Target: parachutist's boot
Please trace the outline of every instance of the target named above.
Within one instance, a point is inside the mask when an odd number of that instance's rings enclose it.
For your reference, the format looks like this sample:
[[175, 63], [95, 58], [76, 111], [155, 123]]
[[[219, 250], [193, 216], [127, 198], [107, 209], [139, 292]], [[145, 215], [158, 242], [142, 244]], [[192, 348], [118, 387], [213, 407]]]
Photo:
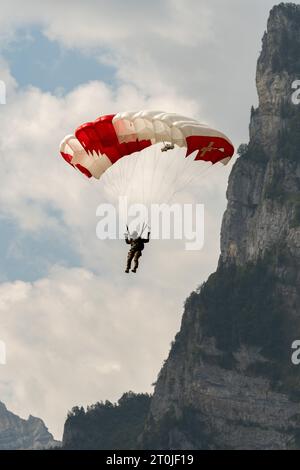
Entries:
[[129, 269], [127, 269], [126, 268], [125, 273], [129, 273]]

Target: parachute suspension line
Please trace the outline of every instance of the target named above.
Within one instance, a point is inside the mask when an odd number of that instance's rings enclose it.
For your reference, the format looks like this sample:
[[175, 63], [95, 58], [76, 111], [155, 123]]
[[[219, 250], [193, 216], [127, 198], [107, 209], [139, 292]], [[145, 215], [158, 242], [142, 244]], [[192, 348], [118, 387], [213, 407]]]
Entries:
[[167, 202], [168, 204], [170, 201], [174, 196], [176, 194], [186, 188], [191, 182], [191, 181], [197, 177], [201, 176], [201, 177], [214, 167], [211, 165], [207, 167], [209, 168], [205, 168], [205, 170], [198, 175], [199, 174], [193, 174], [191, 178], [186, 181], [184, 185], [180, 186], [172, 193]]
[[124, 196], [126, 195], [125, 191], [125, 187], [127, 187], [127, 183], [129, 178], [129, 172], [130, 162], [131, 160], [129, 156], [128, 155], [123, 157], [123, 167], [124, 165], [123, 172], [124, 178], [122, 181], [122, 196]]
[[123, 193], [124, 197], [126, 194], [126, 190], [128, 186], [130, 179], [130, 169], [132, 165], [133, 167], [132, 163], [131, 158], [134, 158], [134, 155], [133, 157], [129, 156], [126, 156], [126, 175], [124, 183]]
[[153, 187], [154, 175], [159, 161], [159, 157], [158, 148], [156, 145], [153, 150], [148, 152], [146, 160], [147, 161], [146, 172], [146, 181], [145, 185], [146, 191], [146, 199], [145, 203], [148, 207], [151, 202], [153, 202]]
[[192, 154], [187, 157], [184, 157], [189, 160], [187, 165], [184, 167], [184, 171], [183, 171], [182, 175], [186, 175], [187, 173], [193, 165], [193, 164], [195, 161], [195, 157], [193, 157], [193, 154]]
[[[191, 159], [186, 166], [185, 161], [187, 157], [186, 156], [182, 159], [183, 158], [178, 158], [178, 162], [175, 176], [171, 182], [170, 186], [171, 188], [175, 186], [174, 185], [178, 180], [178, 178], [180, 182], [180, 180], [178, 177], [180, 171], [182, 177], [183, 173], [184, 174], [191, 165], [193, 163], [194, 159], [192, 157], [192, 162], [191, 164]], [[168, 197], [168, 203], [169, 201], [170, 197], [169, 199]], [[174, 189], [173, 193], [175, 191]], [[175, 159], [175, 156], [174, 157]]]
[[137, 203], [142, 203], [143, 184], [143, 180], [142, 179], [141, 174], [143, 167], [144, 162], [143, 159], [144, 156], [142, 152], [141, 153], [137, 155], [137, 167], [135, 176], [136, 180], [133, 179], [131, 187], [131, 191], [134, 186], [138, 188], [138, 190], [134, 196], [136, 198], [133, 202], [134, 204]]
[[[135, 159], [135, 162], [133, 166], [132, 164], [132, 170], [129, 175], [129, 170], [128, 173], [128, 182], [126, 186], [125, 194], [123, 194], [127, 196], [128, 202], [130, 202], [129, 198], [129, 194], [131, 194], [132, 182], [132, 178], [135, 172], [137, 165], [137, 153], [130, 157]], [[128, 156], [127, 157], [128, 159]], [[130, 168], [130, 165], [129, 166]]]
[[127, 173], [128, 162], [127, 157], [123, 157], [123, 174], [124, 176], [122, 178], [122, 192], [121, 196], [125, 196], [124, 191], [126, 185], [128, 172]]
[[142, 152], [139, 156], [137, 165], [137, 170], [136, 179], [139, 179], [138, 184], [136, 184], [136, 187], [138, 187], [138, 191], [136, 192], [136, 196], [133, 197], [137, 198], [134, 200], [134, 203], [141, 202], [142, 193], [143, 189], [142, 183], [141, 172], [143, 164], [143, 156]]
[[111, 166], [105, 173], [106, 179], [108, 183], [108, 185], [109, 191], [113, 192], [115, 197], [117, 194], [117, 188], [115, 182], [112, 178], [110, 170], [111, 170]]
[[119, 172], [119, 168], [114, 168], [115, 172], [115, 176], [112, 168], [110, 176], [112, 181], [113, 181], [113, 185], [115, 189], [116, 196], [120, 195], [119, 194], [119, 189], [120, 191], [118, 178]]
[[124, 196], [123, 192], [124, 188], [124, 182], [126, 181], [126, 177], [127, 173], [126, 174], [127, 168], [127, 163], [126, 156], [122, 157], [122, 166], [121, 170], [122, 174], [121, 183], [121, 193], [120, 191], [121, 196]]
[[114, 187], [115, 185], [117, 195], [122, 195], [122, 187], [124, 179], [124, 167], [123, 169], [124, 164], [123, 157], [120, 157], [118, 161], [114, 164], [115, 168]]
[[[166, 178], [166, 172], [162, 172], [163, 174], [163, 175], [160, 179], [159, 188], [163, 188], [163, 184]], [[165, 160], [164, 162], [165, 164], [168, 157], [168, 155], [165, 155]], [[170, 170], [170, 167], [169, 168]]]
[[121, 184], [122, 179], [121, 168], [121, 162], [122, 158], [120, 158], [117, 162], [116, 164], [117, 168], [117, 174], [116, 183], [118, 191], [118, 194], [120, 194]]
[[[195, 160], [193, 157], [193, 153], [190, 157], [190, 160], [187, 165], [188, 166], [184, 165], [180, 165], [182, 166], [178, 167], [178, 171], [177, 171], [175, 176], [174, 183], [179, 179], [180, 182], [179, 176], [179, 172], [181, 169], [181, 176], [187, 172], [188, 170], [193, 164]], [[187, 158], [189, 158], [185, 156], [185, 160]]]
[[194, 181], [197, 176], [200, 176], [201, 178], [212, 169], [212, 165], [210, 166], [201, 173], [199, 174], [201, 175], [196, 175], [196, 174], [191, 176], [191, 178], [187, 181], [185, 185], [180, 188], [180, 190], [184, 189]]
[[[168, 167], [168, 175], [167, 174], [167, 172], [164, 172], [163, 177], [161, 181], [162, 193], [163, 196], [166, 191], [166, 193], [168, 193], [169, 186], [170, 186], [171, 188], [172, 187], [169, 180], [169, 185], [167, 186], [167, 190], [165, 191], [164, 190], [165, 187], [164, 184], [166, 181], [167, 176], [171, 174], [170, 170], [177, 166], [177, 165], [180, 166], [180, 162], [176, 161], [181, 159], [175, 154], [171, 154], [171, 156], [169, 155], [167, 156], [166, 154], [166, 159], [168, 158], [172, 159], [169, 166]], [[176, 172], [177, 174], [178, 170], [178, 168]]]
[[120, 194], [121, 184], [121, 160], [120, 158], [116, 164], [117, 168], [115, 169], [117, 169], [116, 182], [118, 189], [118, 194]]
[[[181, 178], [179, 179], [179, 183], [181, 179], [182, 181], [182, 177], [186, 175], [187, 174], [189, 169], [192, 167], [195, 160], [193, 156], [193, 154], [192, 153], [189, 157], [185, 157], [182, 163], [185, 162], [186, 159], [189, 158], [187, 165], [183, 164], [178, 166], [178, 170], [174, 180], [172, 181], [176, 183], [178, 175], [180, 169], [181, 171]], [[175, 189], [172, 194], [177, 191]], [[177, 186], [178, 188], [178, 185]]]
[[148, 153], [146, 157], [146, 161], [144, 178], [145, 196], [145, 204], [147, 207], [148, 209], [148, 206], [151, 201], [151, 195], [149, 191], [150, 189], [150, 175], [152, 159], [151, 157], [151, 153]]
[[120, 189], [120, 195], [122, 196], [124, 182], [126, 175], [125, 171], [126, 161], [123, 160], [127, 157], [123, 156], [120, 161], [121, 166], [120, 170], [121, 174]]
[[146, 222], [144, 222], [142, 226], [142, 229], [140, 233], [140, 236], [141, 238], [146, 227]]
[[135, 158], [135, 161], [133, 167], [128, 184], [128, 191], [126, 191], [126, 192], [128, 199], [128, 203], [131, 204], [132, 191], [134, 180], [134, 176], [138, 167], [138, 158], [137, 153], [134, 158]]
[[[177, 164], [175, 165], [176, 171], [175, 176], [169, 183], [169, 187], [168, 185], [165, 191], [166, 195], [167, 198], [169, 192], [174, 185], [174, 184], [177, 180], [177, 179], [180, 169], [182, 173], [183, 171], [182, 167], [183, 167], [181, 158], [174, 155], [174, 161], [177, 160], [178, 160]], [[177, 165], [177, 169], [176, 167]]]
[[145, 182], [144, 181], [145, 165], [145, 159], [146, 161], [145, 155], [142, 155], [143, 160], [142, 165], [142, 195], [143, 193], [142, 202], [143, 206], [145, 203], [145, 190], [144, 186]]
[[[143, 205], [147, 205], [149, 198], [147, 183], [148, 165], [148, 153], [144, 153], [143, 157], [142, 172], [142, 186], [143, 198], [143, 202], [142, 200]], [[146, 181], [145, 178], [145, 172], [146, 174]]]
[[126, 194], [128, 199], [128, 203], [131, 204], [132, 200], [131, 202], [132, 189], [134, 185], [134, 180], [135, 176], [138, 166], [138, 154], [135, 154], [134, 157], [134, 162], [132, 162], [132, 170], [129, 177], [128, 183], [128, 187], [126, 191]]
[[213, 164], [211, 164], [208, 162], [207, 161], [207, 166], [200, 172], [196, 172], [186, 181], [184, 185], [180, 186], [180, 187], [184, 188], [188, 185], [189, 185], [192, 180], [197, 177], [201, 177], [209, 171], [213, 166]]
[[126, 159], [127, 157], [125, 156], [121, 158], [118, 163], [120, 166], [120, 177], [119, 194], [120, 196], [124, 196], [124, 182], [126, 181], [127, 171], [127, 166], [128, 162]]
[[160, 159], [160, 155], [158, 151], [157, 152], [157, 147], [155, 148], [156, 152], [154, 158], [155, 158], [151, 180], [150, 189], [150, 198], [152, 198], [153, 194], [153, 188], [154, 176], [155, 176], [158, 165]]
[[[188, 174], [189, 171], [195, 161], [195, 160], [192, 153], [189, 157], [184, 157], [186, 158], [184, 159], [189, 158], [187, 165], [181, 165], [181, 174], [179, 179], [179, 183], [185, 175]], [[178, 181], [177, 179], [178, 175], [178, 171], [174, 180], [174, 182]], [[174, 190], [173, 193], [177, 191], [175, 190]], [[178, 185], [177, 186], [178, 188]]]
[[203, 171], [193, 174], [184, 184], [179, 187], [179, 189], [180, 191], [186, 188], [194, 179], [198, 177], [202, 178], [203, 176], [204, 175], [212, 169], [213, 165], [208, 163], [206, 168], [203, 169]]
[[154, 171], [152, 183], [152, 189], [151, 189], [153, 197], [158, 198], [159, 195], [158, 192], [160, 185], [158, 184], [159, 182], [159, 178], [161, 171], [160, 171], [162, 164], [161, 157], [156, 147], [156, 154]]

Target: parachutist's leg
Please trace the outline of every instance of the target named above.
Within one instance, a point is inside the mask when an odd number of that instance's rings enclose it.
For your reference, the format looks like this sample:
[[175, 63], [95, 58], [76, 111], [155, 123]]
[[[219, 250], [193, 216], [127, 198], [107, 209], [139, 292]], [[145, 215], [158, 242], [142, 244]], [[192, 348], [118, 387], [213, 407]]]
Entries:
[[127, 257], [127, 264], [125, 272], [128, 273], [131, 267], [131, 263], [133, 258], [134, 258], [135, 253], [130, 250]]
[[141, 251], [137, 251], [134, 256], [134, 267], [132, 271], [132, 272], [136, 272], [137, 269], [139, 265], [139, 259], [142, 255]]

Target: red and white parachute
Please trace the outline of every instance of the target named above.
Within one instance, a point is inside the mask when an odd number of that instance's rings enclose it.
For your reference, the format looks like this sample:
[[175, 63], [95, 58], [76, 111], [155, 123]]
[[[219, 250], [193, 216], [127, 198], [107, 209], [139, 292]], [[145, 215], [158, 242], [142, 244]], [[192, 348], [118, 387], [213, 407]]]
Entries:
[[234, 153], [234, 148], [231, 142], [224, 134], [193, 119], [173, 113], [167, 113], [159, 111], [142, 111], [138, 112], [124, 112], [113, 115], [102, 116], [92, 122], [86, 123], [77, 128], [74, 135], [69, 135], [64, 138], [60, 146], [61, 155], [70, 164], [89, 177], [99, 178], [107, 169], [123, 157], [138, 152], [156, 143], [167, 142], [173, 145], [186, 148], [186, 157], [196, 151], [197, 153], [194, 160], [208, 161], [214, 164], [220, 161], [227, 163]]
[[177, 114], [145, 110], [137, 112], [123, 112], [116, 114], [102, 116], [92, 122], [86, 123], [77, 128], [74, 135], [69, 135], [64, 138], [60, 146], [61, 155], [68, 163], [88, 177], [99, 179], [105, 172], [104, 179], [105, 185], [114, 196], [127, 196], [131, 202], [139, 202], [146, 204], [153, 202], [166, 202], [170, 200], [171, 196], [189, 183], [190, 179], [189, 172], [191, 172], [191, 178], [197, 177], [201, 165], [206, 168], [218, 163], [227, 164], [235, 152], [231, 140], [222, 133], [194, 119]]

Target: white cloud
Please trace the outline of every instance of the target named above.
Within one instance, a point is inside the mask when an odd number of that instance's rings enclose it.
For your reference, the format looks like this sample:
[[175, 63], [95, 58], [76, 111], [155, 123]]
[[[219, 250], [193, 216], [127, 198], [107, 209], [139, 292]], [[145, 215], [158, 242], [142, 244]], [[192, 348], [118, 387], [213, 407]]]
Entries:
[[73, 0], [71, 6], [69, 1], [52, 0], [46, 7], [35, 0], [28, 0], [26, 9], [20, 7], [20, 0], [13, 0], [8, 3], [1, 2], [1, 29], [11, 38], [13, 30], [28, 24], [41, 24], [49, 38], [61, 40], [67, 47], [92, 47], [102, 45], [120, 45], [129, 38], [136, 38], [141, 35], [147, 34], [156, 35], [167, 40], [171, 39], [174, 43], [189, 44], [197, 43], [203, 38], [209, 38], [212, 24], [211, 11], [206, 1], [196, 3], [192, 0], [167, 0], [163, 2], [156, 0], [150, 3], [131, 0], [125, 2], [114, 0], [108, 3], [104, 0], [89, 0], [84, 4], [79, 0]]
[[[67, 410], [76, 404], [89, 404], [105, 398], [117, 399], [125, 390], [149, 391], [158, 371], [158, 366], [166, 356], [173, 333], [179, 326], [180, 303], [177, 298], [162, 297], [159, 291], [148, 290], [146, 285], [137, 287], [130, 281], [112, 284], [84, 269], [67, 270], [55, 266], [48, 277], [30, 284], [19, 281], [0, 285], [1, 338], [7, 345], [7, 365], [1, 368], [1, 399], [16, 412], [23, 416], [30, 413], [43, 417], [50, 428], [57, 436], [61, 435], [62, 427]], [[3, 395], [3, 384], [13, 384], [7, 396]]]
[[54, 0], [45, 7], [35, 0], [27, 0], [25, 9], [20, 7], [20, 0], [13, 0], [2, 5], [0, 25], [11, 39], [18, 28], [37, 24], [49, 39], [57, 41], [65, 47], [78, 49], [102, 61], [114, 64], [116, 68], [116, 75], [121, 81], [136, 85], [144, 95], [156, 95], [160, 100], [171, 90], [172, 96], [177, 98], [173, 105], [175, 110], [181, 109], [181, 98], [197, 104], [192, 110], [194, 114], [222, 128], [236, 139], [246, 140], [248, 135], [248, 119], [250, 106], [256, 103], [255, 80], [255, 64], [260, 48], [261, 37], [266, 25], [268, 11], [273, 5], [273, 0], [246, 0], [242, 2], [235, 0], [203, 0], [196, 2], [192, 0], [171, 0], [148, 2], [141, 2], [137, 0], [124, 1], [72, 1], [72, 8], [69, 1]]
[[[148, 390], [167, 354], [171, 340], [178, 329], [183, 300], [217, 263], [220, 219], [210, 216], [206, 225], [209, 244], [206, 250], [198, 253], [187, 253], [181, 242], [153, 242], [143, 255], [141, 269], [136, 278], [123, 273], [127, 250], [123, 242], [100, 242], [95, 235], [96, 220], [95, 209], [105, 196], [100, 182], [87, 180], [66, 165], [58, 155], [58, 145], [61, 138], [79, 123], [103, 113], [129, 108], [155, 107], [159, 100], [156, 96], [146, 97], [132, 85], [121, 85], [116, 91], [101, 82], [91, 82], [76, 89], [64, 97], [57, 97], [34, 88], [13, 90], [2, 114], [2, 135], [1, 139], [2, 173], [0, 190], [1, 212], [18, 223], [20, 230], [38, 236], [44, 228], [67, 239], [81, 257], [83, 269], [71, 269], [55, 268], [48, 276], [31, 284], [20, 281], [0, 285], [1, 339], [6, 340], [8, 351], [7, 365], [1, 372], [1, 391], [3, 399], [11, 409], [23, 416], [30, 413], [43, 417], [50, 428], [59, 438], [67, 409], [78, 403], [88, 404], [103, 399], [115, 399], [128, 389]], [[212, 175], [214, 190], [207, 200], [213, 213], [222, 213], [219, 205], [223, 198], [228, 170], [219, 177]], [[182, 98], [181, 106], [188, 114], [191, 104]], [[175, 102], [171, 94], [163, 97], [165, 104]]]
[[[255, 80], [255, 64], [260, 48], [261, 37], [266, 24], [268, 11], [273, 5], [273, 0], [240, 1], [234, 0], [223, 2], [216, 0], [203, 1], [171, 0], [163, 2], [152, 2], [148, 6], [139, 2], [100, 4], [80, 12], [79, 16], [80, 4], [70, 16], [70, 25], [59, 27], [54, 18], [46, 32], [50, 37], [70, 46], [87, 50], [93, 46], [92, 51], [93, 56], [98, 55], [100, 60], [105, 60], [109, 56], [112, 63], [116, 66], [117, 76], [127, 83], [133, 83], [146, 93], [164, 95], [168, 90], [172, 90], [174, 96], [188, 98], [198, 104], [198, 109], [193, 110], [196, 115], [222, 128], [236, 139], [247, 139], [249, 107], [256, 103]], [[81, 17], [87, 19], [88, 29], [79, 34]], [[105, 24], [103, 28], [98, 27], [98, 18], [105, 18]], [[97, 47], [104, 48], [107, 53], [97, 52]], [[176, 110], [180, 107], [179, 101]], [[92, 40], [90, 34], [94, 35]]]

